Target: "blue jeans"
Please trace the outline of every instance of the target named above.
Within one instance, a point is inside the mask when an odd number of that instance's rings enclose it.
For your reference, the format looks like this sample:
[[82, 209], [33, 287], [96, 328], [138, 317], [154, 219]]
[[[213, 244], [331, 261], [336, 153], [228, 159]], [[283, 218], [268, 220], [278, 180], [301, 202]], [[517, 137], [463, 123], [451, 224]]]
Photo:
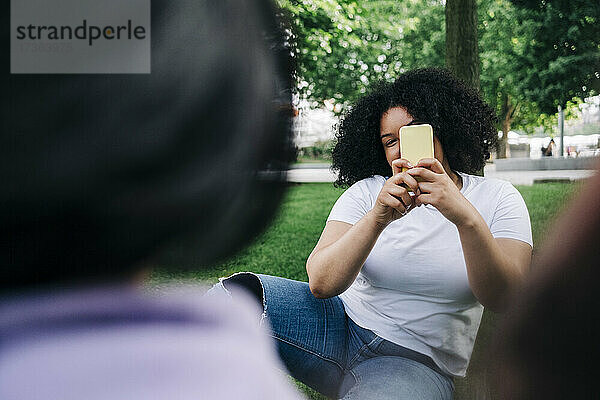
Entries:
[[452, 378], [440, 371], [429, 357], [385, 340], [369, 330], [358, 326], [346, 314], [342, 302], [337, 296], [326, 299], [317, 299], [312, 294], [307, 283], [272, 276], [247, 273], [239, 273], [223, 280], [215, 288], [221, 285], [226, 289], [233, 285], [240, 285], [251, 291], [263, 305], [272, 330], [272, 335], [276, 340], [279, 354], [292, 376], [321, 393], [331, 398], [356, 399], [434, 399], [447, 400], [452, 399], [454, 387]]

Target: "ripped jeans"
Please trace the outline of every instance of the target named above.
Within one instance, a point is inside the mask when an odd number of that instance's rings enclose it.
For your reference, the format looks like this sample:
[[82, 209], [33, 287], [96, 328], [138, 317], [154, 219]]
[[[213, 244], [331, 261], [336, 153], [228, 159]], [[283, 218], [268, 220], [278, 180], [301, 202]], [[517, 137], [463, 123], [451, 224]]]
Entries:
[[428, 399], [450, 400], [453, 396], [454, 385], [452, 378], [442, 372], [429, 357], [385, 340], [369, 330], [356, 325], [346, 314], [341, 300], [337, 296], [326, 299], [317, 299], [312, 294], [307, 283], [278, 277], [249, 273], [239, 273], [221, 280], [210, 292], [227, 290], [233, 285], [239, 285], [250, 291], [263, 305], [264, 313], [272, 329], [272, 336], [276, 339], [278, 352], [290, 374], [295, 378], [330, 398], [357, 399], [409, 399], [413, 400]]

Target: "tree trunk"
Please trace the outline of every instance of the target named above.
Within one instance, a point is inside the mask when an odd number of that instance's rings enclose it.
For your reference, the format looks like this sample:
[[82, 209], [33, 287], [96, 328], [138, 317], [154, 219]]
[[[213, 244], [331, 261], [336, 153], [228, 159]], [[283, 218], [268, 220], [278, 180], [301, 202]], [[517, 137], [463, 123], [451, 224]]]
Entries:
[[511, 97], [507, 94], [503, 94], [502, 97], [501, 112], [502, 118], [501, 125], [502, 135], [498, 143], [497, 152], [497, 159], [506, 158], [510, 158], [510, 148], [508, 142], [508, 135], [510, 131], [512, 122], [514, 118], [515, 113], [517, 109], [515, 104], [511, 104]]
[[502, 122], [502, 135], [499, 141], [498, 140], [497, 158], [500, 159], [506, 158], [510, 158], [510, 148], [508, 142], [508, 134], [510, 130], [511, 123], [505, 119]]
[[479, 60], [477, 30], [477, 9], [476, 0], [447, 0], [445, 7], [446, 43], [446, 66], [454, 73], [474, 88], [479, 90]]

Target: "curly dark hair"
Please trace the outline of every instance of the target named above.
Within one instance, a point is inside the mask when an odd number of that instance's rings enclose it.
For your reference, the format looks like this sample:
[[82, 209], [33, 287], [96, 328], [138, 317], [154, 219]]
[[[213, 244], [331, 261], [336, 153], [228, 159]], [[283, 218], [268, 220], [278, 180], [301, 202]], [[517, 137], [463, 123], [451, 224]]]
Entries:
[[393, 83], [381, 82], [367, 95], [360, 99], [343, 117], [337, 127], [336, 137], [337, 142], [333, 151], [332, 169], [339, 174], [335, 186], [351, 185], [362, 179], [376, 175], [389, 176], [391, 172], [380, 139], [380, 121], [383, 114], [392, 107], [402, 107], [417, 120], [431, 125], [435, 135], [440, 141], [452, 170], [473, 174], [481, 170], [497, 142], [496, 116], [494, 112], [482, 99], [478, 93], [445, 69], [438, 68], [415, 69], [400, 75]]

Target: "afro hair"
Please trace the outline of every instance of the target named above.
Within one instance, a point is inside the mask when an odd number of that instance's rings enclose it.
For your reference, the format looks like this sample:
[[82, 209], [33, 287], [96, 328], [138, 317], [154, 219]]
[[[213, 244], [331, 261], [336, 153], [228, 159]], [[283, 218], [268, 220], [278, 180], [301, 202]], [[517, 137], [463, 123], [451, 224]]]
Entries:
[[482, 99], [478, 93], [445, 69], [434, 68], [412, 70], [401, 75], [392, 83], [382, 81], [368, 94], [359, 100], [342, 118], [337, 127], [336, 137], [337, 141], [332, 154], [332, 169], [338, 173], [337, 186], [351, 185], [360, 180], [376, 175], [389, 176], [391, 172], [380, 139], [380, 122], [384, 113], [394, 107], [403, 107], [414, 119], [432, 126], [435, 135], [440, 142], [452, 170], [472, 174], [480, 172], [490, 155], [490, 150], [496, 146], [497, 140], [496, 117], [494, 112]]

